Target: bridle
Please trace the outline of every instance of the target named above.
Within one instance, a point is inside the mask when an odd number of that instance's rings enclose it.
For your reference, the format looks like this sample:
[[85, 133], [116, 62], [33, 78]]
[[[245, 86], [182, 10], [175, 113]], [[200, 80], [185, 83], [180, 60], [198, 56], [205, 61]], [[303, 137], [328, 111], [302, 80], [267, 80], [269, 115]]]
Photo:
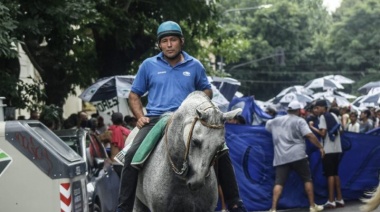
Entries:
[[[218, 125], [208, 124], [206, 121], [202, 120], [198, 117], [194, 117], [194, 118], [191, 125], [190, 132], [187, 139], [185, 152], [184, 157], [183, 156], [184, 161], [180, 170], [175, 165], [170, 156], [170, 154], [168, 146], [168, 141], [167, 137], [169, 125], [171, 124], [172, 120], [172, 119], [174, 115], [172, 115], [167, 124], [165, 131], [165, 140], [167, 152], [168, 159], [171, 165], [172, 170], [178, 175], [183, 176], [187, 173], [188, 169], [188, 164], [187, 160], [189, 153], [190, 148], [190, 144], [195, 124], [196, 124], [198, 120], [203, 126], [214, 129], [220, 129], [224, 128], [224, 125]], [[223, 147], [223, 145], [220, 150], [218, 150], [209, 166], [213, 164], [218, 155], [218, 154]]]

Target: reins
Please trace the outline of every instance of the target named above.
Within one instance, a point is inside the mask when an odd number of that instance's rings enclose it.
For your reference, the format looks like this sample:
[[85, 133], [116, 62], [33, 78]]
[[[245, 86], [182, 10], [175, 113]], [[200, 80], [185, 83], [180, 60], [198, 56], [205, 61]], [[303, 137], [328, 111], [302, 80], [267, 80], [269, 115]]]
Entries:
[[[197, 121], [200, 121], [201, 124], [206, 127], [214, 129], [220, 129], [224, 128], [224, 125], [217, 125], [209, 124], [205, 121], [198, 118], [200, 117], [194, 117], [194, 119], [192, 122], [189, 134], [187, 139], [185, 152], [184, 157], [183, 156], [184, 161], [180, 170], [176, 167], [170, 156], [170, 152], [169, 152], [167, 135], [168, 133], [168, 129], [172, 121], [174, 115], [172, 115], [172, 116], [169, 120], [165, 129], [165, 140], [167, 152], [168, 159], [171, 165], [172, 170], [178, 175], [182, 176], [186, 174], [188, 169], [188, 164], [187, 159], [189, 154], [191, 138], [192, 138], [194, 128]], [[211, 107], [204, 109], [205, 110], [209, 109]]]

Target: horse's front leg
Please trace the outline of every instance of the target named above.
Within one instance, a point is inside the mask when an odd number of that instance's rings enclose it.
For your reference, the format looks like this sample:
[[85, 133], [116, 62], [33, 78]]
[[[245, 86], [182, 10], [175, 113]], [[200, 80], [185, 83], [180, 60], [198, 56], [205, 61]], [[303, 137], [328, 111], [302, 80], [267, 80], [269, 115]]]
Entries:
[[134, 207], [133, 211], [136, 212], [150, 212], [149, 208], [146, 206], [136, 197], [135, 200]]

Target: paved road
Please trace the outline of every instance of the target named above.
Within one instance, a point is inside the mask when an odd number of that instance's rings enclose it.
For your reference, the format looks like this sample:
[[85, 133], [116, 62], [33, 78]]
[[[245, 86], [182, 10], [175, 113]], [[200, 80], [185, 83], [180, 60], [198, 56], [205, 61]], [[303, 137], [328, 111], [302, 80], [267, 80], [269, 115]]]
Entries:
[[[323, 211], [332, 212], [360, 212], [359, 208], [362, 204], [361, 202], [357, 201], [349, 201], [351, 202], [346, 202], [346, 203], [345, 207], [341, 208], [331, 209], [327, 209]], [[309, 210], [309, 208], [301, 208], [297, 209], [293, 209], [283, 210], [279, 210], [279, 212], [308, 212]], [[380, 212], [380, 208], [379, 208], [372, 212]], [[254, 212], [259, 212], [257, 211], [256, 211]]]

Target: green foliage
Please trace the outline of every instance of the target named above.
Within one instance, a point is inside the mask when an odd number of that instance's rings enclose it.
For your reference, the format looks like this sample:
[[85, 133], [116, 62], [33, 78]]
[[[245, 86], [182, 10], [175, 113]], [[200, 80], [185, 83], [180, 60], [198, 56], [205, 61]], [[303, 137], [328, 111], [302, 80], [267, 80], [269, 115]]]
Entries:
[[[12, 57], [10, 43], [20, 40], [23, 48], [44, 81], [47, 96], [46, 103], [62, 106], [65, 99], [70, 93], [74, 94], [74, 86], [78, 85], [83, 88], [89, 86], [95, 79], [107, 76], [127, 74], [134, 74], [142, 60], [157, 53], [156, 42], [156, 30], [161, 21], [172, 20], [179, 22], [183, 28], [186, 40], [186, 51], [198, 57], [203, 61], [208, 57], [208, 53], [200, 43], [215, 34], [216, 25], [213, 20], [214, 14], [214, 3], [205, 1], [177, 1], [173, 0], [161, 2], [153, 1], [123, 1], [89, 0], [78, 1], [74, 0], [56, 1], [38, 0], [34, 1], [24, 0], [4, 0], [4, 5], [0, 3], [0, 11], [6, 11], [5, 15], [0, 16], [3, 24], [0, 28], [0, 59], [5, 56]], [[6, 50], [6, 55], [1, 55]]]
[[35, 80], [33, 80], [33, 83], [26, 83], [19, 79], [18, 76], [12, 75], [6, 72], [0, 72], [0, 84], [3, 86], [0, 86], [0, 96], [6, 97], [7, 106], [14, 107], [21, 109], [28, 109], [29, 111], [34, 110], [40, 110], [44, 104], [46, 97], [45, 92], [43, 88], [43, 83]]
[[[245, 48], [240, 48], [240, 52], [233, 52], [238, 60], [225, 60], [231, 62], [225, 67], [231, 76], [242, 82], [241, 91], [246, 95], [254, 95], [258, 99], [267, 100], [284, 88], [293, 85], [303, 85], [310, 79], [316, 77], [315, 71], [319, 69], [324, 69], [326, 61], [326, 39], [332, 19], [322, 5], [322, 0], [312, 1], [290, 1], [286, 0], [270, 1], [229, 1], [223, 0], [220, 7], [232, 12], [225, 13], [221, 20], [225, 26], [222, 35], [225, 33], [237, 41], [243, 40]], [[284, 55], [280, 54], [283, 49]], [[238, 36], [236, 40], [234, 36]]]
[[61, 107], [57, 106], [53, 105], [45, 105], [42, 107], [42, 111], [40, 114], [40, 118], [39, 120], [49, 128], [53, 130], [60, 129], [61, 127], [62, 122], [63, 118], [62, 117], [63, 111]]
[[[11, 99], [14, 97], [19, 96], [17, 88], [16, 90], [17, 84], [18, 80], [19, 82], [18, 76], [13, 75], [10, 73], [6, 71], [2, 71], [1, 73], [0, 71], [0, 85], [1, 83], [0, 90], [0, 96], [2, 97], [6, 97], [6, 99]], [[10, 106], [12, 106], [11, 104]]]
[[156, 45], [156, 31], [160, 23], [164, 21], [170, 20], [178, 22], [181, 26], [185, 39], [185, 50], [191, 54], [198, 57], [202, 61], [209, 56], [204, 51], [205, 46], [202, 46], [202, 42], [207, 40], [215, 34], [216, 24], [214, 20], [215, 14], [214, 1], [182, 1], [170, 0], [161, 2], [155, 1], [95, 1], [96, 5], [97, 17], [89, 26], [92, 30], [97, 47], [98, 62], [100, 66], [99, 77], [111, 76], [121, 74], [135, 74], [139, 66], [143, 60], [158, 53], [158, 49]]
[[71, 0], [61, 1], [26, 1], [21, 0], [17, 1], [20, 6], [17, 11], [19, 15], [15, 17], [19, 24], [17, 28], [13, 33], [17, 38], [23, 42], [22, 47], [29, 57], [35, 67], [39, 72], [45, 84], [47, 98], [46, 103], [62, 106], [66, 97], [71, 93], [74, 93], [74, 86], [77, 85], [85, 86], [91, 83], [91, 78], [97, 76], [96, 71], [96, 59], [94, 43], [87, 29], [81, 26], [89, 18], [93, 16], [92, 12], [94, 5], [92, 2]]
[[[17, 56], [17, 52], [14, 47], [14, 45], [18, 43], [18, 40], [14, 37], [12, 33], [17, 27], [18, 22], [12, 18], [12, 12], [4, 3], [0, 2], [0, 54], [0, 58], [16, 58]], [[16, 5], [8, 5], [13, 7]]]
[[378, 26], [380, 25], [380, 2], [373, 0], [367, 0], [363, 1], [343, 1], [342, 6], [337, 12], [334, 17], [335, 21], [327, 43], [329, 49], [328, 53], [332, 63], [339, 67], [343, 73], [347, 73], [346, 75], [357, 80], [357, 85], [354, 86], [354, 91], [369, 79], [375, 80], [378, 76], [378, 71], [380, 68], [379, 58], [380, 52], [380, 30]]
[[[40, 104], [62, 106], [67, 95], [74, 92], [74, 86], [88, 87], [96, 78], [115, 75], [135, 74], [144, 59], [158, 53], [156, 42], [156, 31], [159, 24], [167, 20], [173, 20], [181, 25], [185, 38], [185, 50], [199, 59], [205, 66], [209, 75], [229, 75], [243, 82], [240, 91], [247, 95], [255, 95], [257, 99], [268, 99], [284, 88], [293, 85], [302, 85], [311, 79], [331, 74], [341, 74], [357, 80], [357, 84], [376, 78], [379, 69], [380, 35], [378, 27], [380, 23], [380, 3], [376, 0], [344, 0], [340, 9], [331, 16], [322, 5], [322, 0], [305, 1], [301, 0], [257, 0], [179, 1], [175, 0], [161, 1], [149, 0], [145, 1], [73, 0], [56, 1], [34, 0], [3, 0], [0, 4], [0, 74], [2, 86], [0, 95], [9, 97], [12, 104], [22, 108], [40, 107], [27, 102], [33, 100]], [[17, 58], [17, 52], [11, 47], [19, 42], [42, 77], [45, 90], [39, 89], [43, 83], [38, 81], [35, 87], [18, 81], [17, 75], [19, 68], [9, 62], [11, 58]], [[224, 62], [225, 66], [215, 70], [209, 59], [210, 54], [216, 56], [218, 62]]]
[[44, 84], [42, 81], [38, 81], [34, 79], [33, 78], [33, 83], [26, 83], [21, 80], [20, 79], [17, 83], [17, 94], [19, 98], [16, 99], [19, 101], [14, 101], [13, 104], [18, 108], [24, 109], [28, 109], [28, 111], [40, 111], [43, 107], [46, 100], [46, 93], [44, 89]]

